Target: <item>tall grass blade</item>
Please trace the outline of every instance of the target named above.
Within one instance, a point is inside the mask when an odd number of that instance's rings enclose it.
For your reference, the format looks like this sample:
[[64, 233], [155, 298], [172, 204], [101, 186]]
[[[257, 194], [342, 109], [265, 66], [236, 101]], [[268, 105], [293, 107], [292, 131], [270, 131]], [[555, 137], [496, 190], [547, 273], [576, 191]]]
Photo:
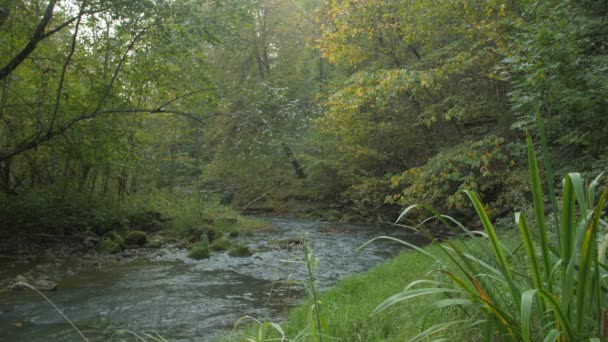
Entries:
[[18, 287], [25, 287], [33, 291], [43, 298], [50, 305], [55, 309], [82, 339], [83, 341], [88, 342], [88, 338], [83, 334], [81, 330], [77, 328], [73, 322], [57, 307], [52, 301], [39, 290], [33, 286], [29, 284], [22, 282], [17, 282], [10, 286], [13, 288]]
[[[596, 293], [599, 284], [593, 282], [599, 282], [598, 275], [599, 271], [597, 261], [597, 230], [599, 226], [599, 218], [602, 212], [604, 204], [608, 195], [608, 188], [602, 195], [594, 212], [593, 217], [586, 231], [585, 238], [583, 242], [580, 259], [577, 287], [577, 310], [576, 329], [581, 332], [584, 327], [584, 320], [586, 316], [584, 313], [584, 307], [592, 303], [587, 302], [591, 296], [592, 287], [594, 284]], [[592, 277], [592, 272], [595, 273], [595, 277]]]
[[535, 249], [530, 230], [524, 215], [520, 213], [515, 213], [515, 220], [519, 227], [522, 238], [528, 259], [529, 263], [530, 270], [532, 275], [533, 281], [535, 288], [539, 289], [543, 289], [543, 284], [541, 271], [538, 263]]
[[532, 191], [534, 207], [535, 217], [538, 230], [538, 236], [541, 249], [543, 270], [544, 270], [544, 281], [548, 284], [548, 288], [552, 289], [551, 280], [550, 240], [549, 242], [546, 221], [541, 184], [539, 171], [533, 144], [530, 134], [527, 133], [528, 160], [529, 166], [531, 190]]
[[568, 174], [564, 180], [564, 188], [562, 198], [561, 238], [561, 249], [560, 253], [563, 269], [562, 277], [565, 277], [565, 268], [569, 263], [573, 251], [575, 236], [575, 198], [574, 185], [572, 179], [576, 175]]
[[388, 307], [396, 304], [417, 297], [438, 294], [462, 294], [462, 290], [459, 289], [449, 288], [438, 286], [440, 287], [423, 288], [417, 289], [413, 289], [406, 291], [401, 292], [394, 295], [388, 298], [379, 305], [371, 314], [375, 314], [384, 310]]
[[555, 342], [561, 335], [561, 334], [558, 330], [554, 329], [553, 329], [549, 331], [549, 333], [544, 337], [546, 338], [542, 341], [545, 342]]
[[414, 342], [426, 340], [430, 338], [431, 336], [447, 330], [455, 326], [460, 325], [460, 328], [463, 329], [471, 328], [477, 325], [485, 323], [484, 319], [473, 322], [469, 320], [456, 320], [448, 322], [436, 324], [411, 339], [410, 338], [410, 342]]
[[543, 162], [547, 175], [547, 183], [550, 193], [549, 197], [553, 208], [553, 212], [555, 219], [555, 228], [558, 235], [558, 244], [561, 243], [561, 237], [558, 228], [560, 225], [560, 209], [558, 205], [553, 183], [554, 179], [553, 171], [549, 155], [547, 139], [546, 132], [544, 124], [540, 110], [536, 110], [536, 122], [539, 132], [541, 140], [541, 148], [543, 156]]
[[440, 260], [434, 255], [415, 245], [406, 241], [392, 237], [388, 236], [381, 236], [372, 239], [364, 243], [364, 244], [357, 248], [359, 250], [364, 248], [368, 245], [374, 242], [374, 241], [383, 239], [386, 240], [390, 240], [404, 245], [415, 250], [421, 254], [426, 256], [436, 261]]
[[512, 278], [510, 269], [493, 226], [483, 206], [477, 196], [472, 192], [465, 190], [465, 192], [470, 199], [487, 233], [492, 247], [498, 263], [502, 270], [511, 282]]

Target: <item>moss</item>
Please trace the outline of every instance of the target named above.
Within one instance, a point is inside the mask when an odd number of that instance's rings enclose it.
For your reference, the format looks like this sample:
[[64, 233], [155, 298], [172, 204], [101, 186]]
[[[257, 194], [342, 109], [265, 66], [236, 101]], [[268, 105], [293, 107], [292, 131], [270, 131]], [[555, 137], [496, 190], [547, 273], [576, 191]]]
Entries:
[[248, 257], [253, 255], [253, 254], [249, 247], [242, 245], [236, 245], [229, 250], [228, 255], [232, 256], [233, 257]]
[[224, 251], [230, 249], [231, 245], [232, 245], [229, 240], [225, 237], [221, 237], [221, 238], [215, 240], [210, 243], [209, 248], [210, 250], [215, 251]]
[[125, 243], [128, 245], [132, 245], [143, 246], [146, 244], [147, 240], [147, 236], [145, 232], [143, 231], [139, 231], [135, 230], [137, 231], [130, 231], [125, 238]]
[[201, 243], [197, 243], [192, 246], [188, 254], [188, 257], [194, 259], [202, 259], [209, 258], [210, 256], [209, 249], [208, 245]]
[[121, 252], [123, 248], [117, 243], [113, 241], [110, 239], [105, 239], [100, 243], [98, 244], [97, 249], [100, 253], [109, 254], [115, 254]]
[[154, 239], [148, 243], [148, 247], [151, 248], [161, 248], [162, 246], [162, 244], [161, 240], [157, 239]]
[[221, 231], [218, 231], [213, 228], [210, 227], [206, 232], [206, 236], [207, 236], [209, 242], [212, 242], [216, 240], [216, 239], [220, 239], [223, 235]]

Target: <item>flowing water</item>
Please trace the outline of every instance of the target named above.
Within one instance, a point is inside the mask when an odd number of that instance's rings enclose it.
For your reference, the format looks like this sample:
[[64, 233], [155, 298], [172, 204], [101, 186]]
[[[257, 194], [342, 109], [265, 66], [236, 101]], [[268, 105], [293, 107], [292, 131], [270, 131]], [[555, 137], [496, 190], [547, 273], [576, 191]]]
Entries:
[[[194, 260], [187, 258], [185, 249], [169, 248], [148, 252], [138, 251], [139, 255], [132, 258], [99, 263], [92, 260], [67, 259], [46, 261], [35, 260], [31, 261], [0, 260], [0, 277], [14, 276], [16, 272], [40, 268], [58, 282], [58, 290], [45, 293], [84, 333], [92, 341], [105, 341], [118, 331], [125, 330], [139, 333], [156, 332], [171, 341], [209, 341], [216, 335], [229, 333], [239, 319], [247, 315], [262, 320], [281, 321], [291, 307], [302, 301], [306, 294], [304, 284], [308, 278], [307, 268], [303, 262], [304, 252], [296, 245], [277, 242], [295, 238], [305, 238], [319, 263], [316, 273], [316, 287], [323, 292], [345, 276], [366, 270], [398, 253], [403, 247], [387, 242], [375, 242], [359, 252], [355, 249], [371, 238], [382, 235], [396, 236], [414, 243], [423, 241], [405, 232], [396, 230], [384, 231], [375, 227], [280, 218], [271, 220], [271, 228], [238, 238], [255, 252], [252, 257], [238, 258], [219, 252], [204, 260]], [[0, 341], [79, 341], [78, 336], [52, 307], [32, 291], [6, 291], [0, 294]], [[128, 334], [117, 335], [130, 341]]]

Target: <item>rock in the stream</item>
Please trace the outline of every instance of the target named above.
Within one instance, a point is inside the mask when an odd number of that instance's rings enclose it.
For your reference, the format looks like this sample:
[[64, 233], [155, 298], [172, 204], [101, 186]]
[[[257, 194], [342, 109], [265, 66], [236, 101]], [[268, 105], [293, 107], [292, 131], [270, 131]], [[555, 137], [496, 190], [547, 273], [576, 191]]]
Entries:
[[136, 256], [136, 252], [131, 249], [125, 249], [121, 254], [122, 257], [125, 258], [131, 258]]
[[147, 240], [147, 236], [145, 232], [144, 231], [140, 231], [134, 230], [135, 231], [130, 231], [126, 236], [124, 240], [125, 240], [126, 245], [133, 246], [143, 246], [146, 244]]
[[28, 284], [40, 291], [53, 291], [57, 290], [57, 283], [47, 279], [43, 279], [33, 282], [28, 281], [28, 279], [21, 275], [19, 275], [15, 278], [11, 289], [16, 290], [24, 290], [27, 286], [23, 284]]
[[57, 289], [57, 283], [54, 282], [49, 280], [37, 280], [33, 285], [35, 288], [41, 291], [56, 291]]

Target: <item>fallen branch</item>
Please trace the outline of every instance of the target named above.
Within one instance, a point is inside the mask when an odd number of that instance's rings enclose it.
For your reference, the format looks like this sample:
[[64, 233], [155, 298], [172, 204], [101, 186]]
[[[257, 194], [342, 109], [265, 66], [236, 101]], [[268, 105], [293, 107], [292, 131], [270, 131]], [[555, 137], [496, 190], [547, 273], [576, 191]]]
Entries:
[[282, 186], [288, 182], [286, 181], [284, 181], [279, 184], [261, 195], [248, 203], [241, 208], [241, 210], [245, 210], [250, 206], [255, 203], [264, 198], [274, 190]]

